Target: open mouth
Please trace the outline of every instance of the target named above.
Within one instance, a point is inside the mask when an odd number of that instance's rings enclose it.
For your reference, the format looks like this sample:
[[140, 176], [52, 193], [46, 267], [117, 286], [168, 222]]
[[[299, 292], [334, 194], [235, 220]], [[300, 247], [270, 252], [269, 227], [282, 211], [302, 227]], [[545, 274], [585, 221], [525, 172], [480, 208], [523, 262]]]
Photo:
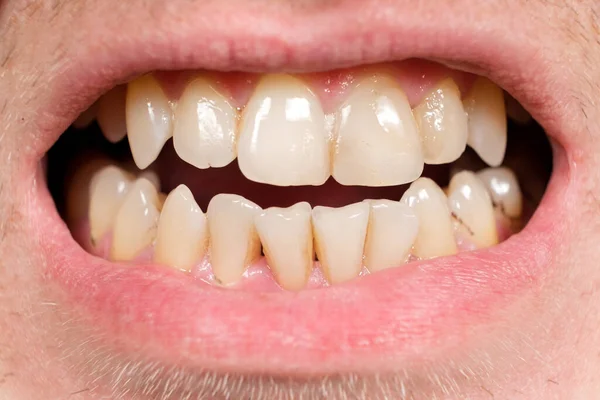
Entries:
[[545, 133], [516, 101], [488, 79], [425, 61], [409, 61], [309, 74], [254, 74], [195, 71], [149, 73], [114, 88], [87, 109], [48, 154], [49, 185], [75, 239], [91, 254], [135, 267], [149, 262], [186, 273], [197, 281], [224, 287], [257, 291], [314, 289], [347, 282], [378, 271], [497, 245], [522, 229], [540, 202], [551, 172], [551, 150]]
[[[244, 398], [244, 389], [212, 377], [256, 378], [258, 389], [291, 382], [317, 390], [323, 378], [388, 377], [412, 371], [398, 382], [415, 387], [445, 373], [454, 382], [488, 367], [471, 363], [478, 349], [504, 351], [493, 344], [508, 342], [507, 319], [516, 314], [543, 279], [571, 207], [568, 190], [577, 132], [568, 136], [557, 97], [566, 90], [561, 80], [551, 89], [551, 76], [533, 60], [534, 44], [503, 41], [492, 30], [459, 35], [443, 25], [416, 29], [413, 23], [382, 25], [327, 24], [341, 18], [338, 11], [320, 16], [322, 29], [310, 36], [305, 24], [302, 32], [315, 43], [253, 32], [245, 41], [231, 42], [231, 53], [218, 51], [228, 37], [223, 27], [159, 27], [173, 34], [166, 40], [156, 30], [127, 41], [114, 40], [114, 52], [74, 54], [66, 73], [48, 84], [53, 94], [46, 113], [36, 115], [36, 129], [20, 172], [30, 187], [26, 228], [43, 255], [44, 278], [60, 289], [62, 304], [73, 304], [66, 323], [86, 328], [68, 330], [68, 341], [94, 346], [101, 361], [84, 363], [93, 379], [128, 383], [131, 393], [140, 393], [156, 381], [154, 397], [171, 389], [170, 373], [181, 377], [172, 393], [196, 393], [183, 387], [195, 377], [211, 392], [241, 394], [208, 398]], [[406, 44], [374, 39], [375, 30], [406, 39]], [[436, 374], [455, 353], [464, 363]], [[215, 45], [205, 52], [195, 51], [204, 36]], [[493, 335], [475, 335], [484, 326]], [[328, 47], [323, 38], [342, 47]]]

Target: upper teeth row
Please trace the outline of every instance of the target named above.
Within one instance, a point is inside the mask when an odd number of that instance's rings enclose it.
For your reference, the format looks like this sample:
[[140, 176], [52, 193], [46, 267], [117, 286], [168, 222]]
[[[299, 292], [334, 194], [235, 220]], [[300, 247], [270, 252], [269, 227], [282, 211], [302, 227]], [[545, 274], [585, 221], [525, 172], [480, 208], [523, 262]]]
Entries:
[[144, 250], [154, 245], [153, 256], [156, 262], [187, 270], [200, 263], [207, 253], [215, 277], [224, 284], [238, 282], [246, 268], [260, 257], [262, 244], [268, 264], [280, 285], [285, 288], [295, 290], [303, 288], [312, 269], [315, 251], [329, 283], [343, 282], [358, 276], [363, 266], [372, 272], [402, 264], [411, 256], [424, 259], [453, 254], [458, 251], [457, 242], [463, 240], [475, 248], [491, 246], [498, 242], [497, 217], [493, 204], [501, 204], [503, 216], [518, 217], [521, 212], [521, 194], [514, 175], [504, 168], [486, 170], [477, 175], [467, 171], [456, 174], [451, 181], [446, 195], [431, 179], [423, 178], [416, 180], [399, 201], [381, 200], [368, 200], [341, 208], [313, 207], [305, 202], [286, 208], [272, 207], [264, 210], [252, 202], [237, 195], [220, 194], [212, 198], [205, 215], [185, 185], [180, 185], [165, 198], [158, 191], [156, 185], [145, 178], [137, 179], [117, 167], [109, 166], [99, 171], [90, 182], [89, 217], [92, 241], [96, 243], [111, 232], [111, 258], [118, 260], [133, 260]]
[[127, 132], [135, 164], [142, 170], [156, 159], [166, 141], [172, 136], [175, 150], [181, 159], [199, 168], [222, 167], [238, 158], [240, 169], [249, 180], [281, 186], [302, 185], [322, 185], [331, 175], [343, 185], [388, 186], [412, 182], [421, 175], [424, 164], [449, 163], [459, 158], [468, 143], [490, 166], [499, 166], [503, 159], [507, 141], [505, 108], [502, 90], [487, 79], [478, 78], [464, 100], [453, 79], [442, 80], [412, 111], [404, 91], [392, 77], [380, 74], [363, 79], [352, 90], [344, 102], [332, 113], [326, 115], [318, 98], [302, 80], [290, 75], [264, 75], [243, 110], [239, 111], [209, 80], [199, 77], [189, 83], [178, 101], [169, 100], [156, 79], [150, 74], [129, 83], [126, 93], [122, 87], [110, 92], [99, 101], [98, 121], [107, 138], [112, 141], [121, 140]]

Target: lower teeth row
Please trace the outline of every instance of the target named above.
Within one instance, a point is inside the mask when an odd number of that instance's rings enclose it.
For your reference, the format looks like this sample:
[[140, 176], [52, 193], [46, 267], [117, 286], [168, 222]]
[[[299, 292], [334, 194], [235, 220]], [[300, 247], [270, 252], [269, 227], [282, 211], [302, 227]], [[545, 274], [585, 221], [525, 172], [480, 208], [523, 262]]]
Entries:
[[454, 254], [458, 251], [493, 246], [506, 237], [512, 222], [522, 216], [522, 195], [514, 173], [506, 168], [488, 168], [477, 173], [462, 171], [453, 176], [448, 187], [443, 190], [429, 178], [418, 178], [398, 201], [384, 200], [367, 200], [340, 208], [314, 207], [303, 201], [285, 209], [274, 207], [263, 209], [249, 200], [235, 194], [219, 194], [211, 199], [205, 214], [197, 204], [191, 191], [184, 185], [180, 185], [167, 196], [160, 192], [158, 180], [135, 176], [112, 164], [97, 171], [89, 183], [89, 235], [95, 253], [117, 261], [133, 261], [151, 258], [154, 262], [192, 273], [200, 265], [209, 265], [215, 281], [227, 286], [239, 282], [248, 267], [258, 262], [263, 251], [269, 268], [278, 284], [286, 290], [299, 290], [305, 287], [314, 268], [320, 268], [328, 284], [336, 284], [356, 278], [363, 271], [374, 272], [401, 265], [411, 260], [426, 259]]

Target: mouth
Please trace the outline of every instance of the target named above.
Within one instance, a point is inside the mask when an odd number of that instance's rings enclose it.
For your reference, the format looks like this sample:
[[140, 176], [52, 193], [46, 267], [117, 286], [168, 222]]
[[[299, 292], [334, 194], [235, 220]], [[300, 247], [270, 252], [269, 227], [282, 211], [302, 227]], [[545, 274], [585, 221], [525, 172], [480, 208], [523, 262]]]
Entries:
[[[132, 53], [124, 43], [108, 60], [93, 56], [77, 62], [98, 64], [56, 92], [56, 104], [67, 105], [63, 124], [55, 122], [37, 142], [33, 156], [39, 177], [48, 183], [35, 192], [36, 237], [48, 259], [48, 274], [126, 359], [146, 360], [202, 372], [311, 377], [342, 374], [394, 374], [399, 367], [425, 371], [440, 355], [458, 349], [478, 329], [532, 293], [547, 270], [562, 211], [560, 202], [568, 180], [567, 140], [545, 110], [541, 92], [506, 76], [525, 75], [526, 63], [451, 36], [423, 47], [377, 48], [366, 57], [339, 58], [308, 54], [309, 44], [286, 42], [290, 57], [282, 61], [275, 50], [259, 60], [241, 51], [234, 57], [188, 57], [160, 44], [155, 55]], [[266, 46], [275, 39], [253, 38], [255, 45]]]

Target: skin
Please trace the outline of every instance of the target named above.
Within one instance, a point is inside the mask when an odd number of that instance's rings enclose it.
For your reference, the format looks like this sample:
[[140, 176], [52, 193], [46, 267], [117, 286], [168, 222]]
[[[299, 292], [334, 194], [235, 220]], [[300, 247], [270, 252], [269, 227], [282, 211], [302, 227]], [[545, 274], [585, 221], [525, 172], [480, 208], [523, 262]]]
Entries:
[[[599, 209], [600, 169], [599, 110], [600, 6], [596, 1], [510, 1], [493, 4], [472, 0], [412, 2], [361, 1], [362, 13], [356, 13], [358, 1], [258, 1], [250, 8], [245, 0], [220, 2], [86, 0], [54, 1], [6, 0], [0, 4], [0, 185], [0, 398], [29, 399], [169, 398], [161, 395], [143, 396], [143, 391], [173, 383], [188, 398], [200, 397], [203, 388], [215, 388], [214, 394], [200, 398], [322, 398], [326, 392], [330, 398], [431, 398], [592, 399], [600, 390], [600, 354], [600, 272], [596, 260], [600, 259], [600, 216]], [[168, 32], [190, 32], [197, 19], [211, 12], [235, 10], [252, 21], [260, 15], [277, 16], [301, 26], [321, 15], [353, 16], [366, 25], [387, 15], [377, 13], [387, 7], [393, 11], [386, 21], [398, 24], [421, 21], [424, 27], [450, 32], [449, 20], [455, 21], [462, 34], [473, 37], [474, 46], [448, 51], [439, 58], [463, 60], [510, 90], [554, 137], [562, 176], [556, 193], [563, 195], [563, 207], [556, 212], [555, 236], [560, 238], [542, 272], [508, 309], [493, 313], [493, 321], [477, 325], [478, 329], [452, 350], [440, 348], [433, 367], [424, 370], [399, 366], [398, 374], [379, 382], [370, 376], [345, 373], [324, 379], [273, 380], [255, 375], [205, 374], [195, 369], [175, 369], [121, 350], [108, 333], [93, 329], [93, 324], [47, 275], [47, 258], [35, 238], [36, 218], [43, 218], [28, 204], [37, 186], [45, 184], [32, 166], [32, 150], [25, 145], [50, 140], [49, 130], [67, 126], [81, 109], [66, 101], [58, 111], [53, 95], [71, 74], [75, 83], [91, 52], [110, 51], [116, 28], [123, 39], [162, 29]], [[251, 69], [286, 69], [285, 58], [271, 57], [269, 63], [240, 48], [230, 43], [232, 57], [246, 62]], [[348, 64], [344, 50], [321, 65], [311, 58], [309, 40], [304, 51], [293, 52], [293, 66], [322, 68]], [[275, 23], [263, 27], [265, 35], [281, 32], [282, 42], [293, 41], [289, 29]], [[491, 66], [484, 52], [508, 45], [511, 55], [497, 58], [498, 65]], [[91, 103], [106, 87], [98, 87], [81, 94], [84, 102]], [[232, 37], [244, 29], [231, 24]], [[487, 51], [483, 40], [495, 36]], [[372, 60], [365, 54], [357, 64]], [[461, 331], [454, 325], [448, 331]]]

